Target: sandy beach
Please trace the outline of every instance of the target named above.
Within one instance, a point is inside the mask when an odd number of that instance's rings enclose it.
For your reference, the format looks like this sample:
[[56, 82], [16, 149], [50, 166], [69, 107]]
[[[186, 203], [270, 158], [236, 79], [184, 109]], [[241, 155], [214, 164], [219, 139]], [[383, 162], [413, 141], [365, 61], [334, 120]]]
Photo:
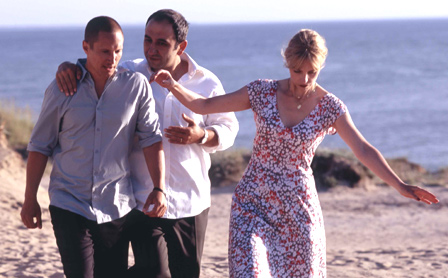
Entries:
[[[327, 240], [327, 273], [329, 278], [370, 277], [438, 277], [448, 277], [448, 212], [447, 207], [448, 189], [441, 187], [433, 187], [429, 189], [441, 200], [439, 204], [429, 206], [425, 204], [406, 199], [402, 197], [392, 189], [383, 186], [369, 191], [362, 189], [352, 189], [341, 187], [325, 192], [319, 193], [321, 204], [323, 209]], [[228, 277], [227, 251], [226, 247], [228, 238], [227, 228], [232, 187], [214, 189], [212, 197], [212, 206], [210, 212], [209, 223], [202, 270], [203, 277]]]
[[[448, 187], [430, 187], [440, 200], [439, 204], [430, 206], [403, 198], [391, 188], [381, 187], [371, 190], [340, 187], [319, 194], [324, 215], [327, 239], [327, 250], [328, 278], [355, 277], [448, 277]], [[24, 164], [19, 156], [10, 152], [0, 152], [0, 175], [2, 181], [0, 188], [0, 248], [1, 252], [0, 267], [0, 277], [45, 277], [56, 278], [63, 277], [61, 264], [50, 221], [47, 192], [42, 188], [48, 182], [48, 178], [44, 179], [38, 197], [43, 211], [43, 228], [39, 230], [28, 230], [23, 226], [19, 215], [24, 193], [25, 181]], [[229, 211], [233, 186], [213, 188], [212, 201], [202, 267], [202, 277], [228, 277], [227, 247]], [[130, 259], [132, 264], [133, 259], [131, 254]]]

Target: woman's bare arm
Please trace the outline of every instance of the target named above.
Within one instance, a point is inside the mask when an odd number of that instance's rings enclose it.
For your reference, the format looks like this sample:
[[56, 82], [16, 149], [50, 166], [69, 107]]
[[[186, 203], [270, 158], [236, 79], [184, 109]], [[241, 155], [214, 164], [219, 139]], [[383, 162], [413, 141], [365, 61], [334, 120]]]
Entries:
[[156, 82], [161, 86], [170, 90], [180, 102], [195, 113], [204, 115], [214, 113], [241, 111], [250, 108], [249, 98], [247, 88], [245, 87], [231, 93], [210, 98], [206, 98], [198, 94], [187, 89], [174, 80], [169, 72], [164, 70], [160, 70], [151, 77], [150, 82]]
[[417, 186], [408, 185], [402, 181], [390, 167], [380, 152], [368, 142], [356, 128], [348, 112], [343, 115], [335, 122], [334, 126], [341, 137], [344, 141], [351, 149], [356, 157], [375, 174], [385, 182], [396, 189], [403, 196], [414, 199], [418, 201], [422, 201], [428, 204], [439, 202], [433, 194], [426, 190]]

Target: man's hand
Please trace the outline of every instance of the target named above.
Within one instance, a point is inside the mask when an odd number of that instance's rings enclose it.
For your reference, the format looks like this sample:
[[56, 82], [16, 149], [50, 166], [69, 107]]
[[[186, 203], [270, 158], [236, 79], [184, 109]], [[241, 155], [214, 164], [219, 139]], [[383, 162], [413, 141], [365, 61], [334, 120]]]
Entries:
[[72, 95], [76, 92], [77, 88], [77, 80], [81, 79], [82, 74], [82, 70], [74, 64], [69, 62], [63, 62], [58, 68], [56, 75], [56, 79], [58, 87], [60, 91], [66, 94], [66, 96]]
[[[150, 175], [154, 185], [154, 190], [149, 195], [147, 199], [143, 208], [143, 212], [147, 215], [151, 217], [162, 217], [167, 209], [166, 198], [163, 190], [165, 189], [165, 163], [162, 142], [157, 142], [147, 147], [143, 148], [143, 152], [148, 169]], [[150, 206], [154, 206], [151, 209]]]
[[39, 204], [37, 200], [33, 200], [29, 201], [25, 200], [21, 211], [21, 215], [22, 221], [27, 228], [32, 229], [38, 228], [41, 229], [42, 227], [41, 213], [41, 209]]
[[182, 114], [183, 119], [188, 123], [188, 127], [172, 126], [165, 129], [165, 137], [167, 137], [169, 142], [175, 144], [188, 144], [199, 143], [204, 136], [204, 132], [208, 132], [202, 128], [195, 123], [193, 119], [190, 118], [184, 114]]
[[149, 195], [143, 208], [143, 212], [150, 217], [162, 217], [165, 213], [167, 208], [166, 199], [164, 193], [157, 191], [153, 190]]

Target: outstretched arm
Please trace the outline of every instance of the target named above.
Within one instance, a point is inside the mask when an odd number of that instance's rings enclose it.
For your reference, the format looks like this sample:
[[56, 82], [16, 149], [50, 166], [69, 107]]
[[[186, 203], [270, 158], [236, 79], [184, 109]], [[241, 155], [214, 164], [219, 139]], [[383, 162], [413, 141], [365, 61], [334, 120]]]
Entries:
[[245, 110], [250, 108], [249, 98], [247, 88], [244, 87], [232, 93], [227, 94], [210, 98], [206, 98], [187, 89], [174, 80], [169, 72], [165, 70], [160, 70], [152, 76], [150, 82], [156, 82], [161, 86], [170, 90], [180, 102], [195, 113], [204, 115], [214, 113], [240, 111]]
[[77, 80], [81, 79], [82, 70], [72, 63], [68, 62], [64, 62], [60, 64], [56, 73], [56, 79], [58, 87], [60, 91], [66, 94], [66, 96], [72, 95], [76, 92], [77, 88]]
[[348, 112], [347, 112], [335, 122], [334, 126], [341, 137], [344, 141], [351, 149], [357, 158], [367, 167], [380, 178], [389, 185], [395, 188], [403, 196], [427, 203], [428, 204], [439, 202], [433, 194], [426, 190], [417, 186], [414, 186], [406, 184], [400, 179], [390, 167], [380, 152], [368, 142], [356, 128]]
[[26, 173], [26, 182], [25, 199], [22, 207], [21, 214], [22, 221], [27, 228], [32, 229], [37, 228], [42, 229], [41, 209], [37, 199], [37, 194], [40, 183], [47, 163], [48, 157], [38, 152], [30, 151], [28, 159]]

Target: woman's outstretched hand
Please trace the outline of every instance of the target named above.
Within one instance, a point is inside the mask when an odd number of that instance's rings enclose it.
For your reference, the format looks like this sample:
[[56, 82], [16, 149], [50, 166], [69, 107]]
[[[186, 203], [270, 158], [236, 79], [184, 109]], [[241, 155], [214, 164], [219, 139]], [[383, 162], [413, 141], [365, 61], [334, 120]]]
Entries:
[[154, 82], [154, 81], [160, 85], [162, 87], [169, 89], [173, 87], [176, 81], [174, 80], [169, 71], [165, 70], [159, 70], [151, 75], [150, 79], [150, 83]]
[[439, 202], [435, 195], [428, 191], [420, 187], [404, 184], [399, 188], [397, 189], [399, 193], [405, 197], [417, 200], [417, 201], [421, 201], [427, 204], [434, 204]]

